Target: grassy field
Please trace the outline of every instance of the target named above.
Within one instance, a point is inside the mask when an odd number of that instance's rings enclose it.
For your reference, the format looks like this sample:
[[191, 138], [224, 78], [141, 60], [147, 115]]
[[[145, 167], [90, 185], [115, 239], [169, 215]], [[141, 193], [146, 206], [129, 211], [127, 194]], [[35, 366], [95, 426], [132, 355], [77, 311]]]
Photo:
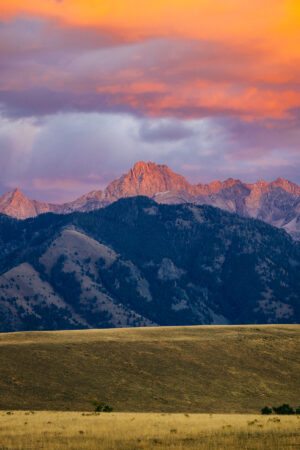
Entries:
[[0, 335], [0, 410], [31, 410], [92, 411], [91, 400], [96, 397], [112, 406], [117, 412], [202, 413], [259, 413], [264, 405], [274, 406], [286, 402], [295, 407], [300, 405], [300, 366], [299, 361], [300, 325], [273, 325], [269, 326], [214, 326], [134, 329], [12, 333]]
[[0, 449], [26, 450], [43, 449], [71, 449], [75, 450], [86, 449], [90, 450], [107, 449], [125, 450], [144, 449], [197, 449], [201, 450], [228, 449], [255, 449], [274, 450], [295, 449], [300, 447], [300, 416], [279, 416], [229, 415], [145, 413], [116, 413], [95, 415], [91, 413], [67, 412], [1, 412], [0, 417]]

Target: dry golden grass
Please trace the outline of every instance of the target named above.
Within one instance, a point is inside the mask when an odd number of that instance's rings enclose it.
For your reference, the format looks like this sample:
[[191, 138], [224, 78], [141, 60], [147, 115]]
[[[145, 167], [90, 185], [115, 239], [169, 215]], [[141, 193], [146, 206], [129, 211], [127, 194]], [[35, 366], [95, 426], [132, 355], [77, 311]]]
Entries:
[[[244, 414], [193, 414], [199, 412], [259, 412], [262, 406], [272, 406], [287, 402], [294, 406], [300, 406], [299, 369], [299, 349], [300, 327], [296, 325], [275, 325], [271, 326], [203, 327], [187, 327], [59, 332], [13, 333], [0, 335], [0, 450], [68, 449], [77, 450], [113, 449], [118, 450], [151, 449], [250, 449], [265, 450], [300, 449], [300, 416], [267, 416]], [[107, 402], [118, 411], [136, 411], [95, 414], [87, 411], [92, 409], [91, 400], [95, 397]], [[23, 409], [40, 409], [35, 413]], [[179, 411], [183, 414], [170, 414]], [[48, 409], [61, 411], [42, 411]]]
[[0, 334], [0, 409], [17, 409], [87, 411], [92, 409], [91, 400], [96, 397], [112, 406], [115, 411], [132, 412], [240, 413], [260, 413], [261, 408], [266, 405], [273, 406], [288, 402], [294, 407], [300, 406], [300, 368], [299, 359], [300, 325], [255, 326], [223, 326], [173, 327], [51, 332], [35, 332]]
[[300, 435], [299, 430], [300, 416], [222, 415], [194, 414], [124, 413], [99, 414], [72, 412], [18, 412], [0, 412], [0, 449], [28, 450], [39, 449], [55, 450], [62, 449], [78, 450], [83, 449], [93, 450], [100, 449], [130, 450], [139, 449], [218, 449], [268, 449], [272, 450], [295, 449], [300, 447]]

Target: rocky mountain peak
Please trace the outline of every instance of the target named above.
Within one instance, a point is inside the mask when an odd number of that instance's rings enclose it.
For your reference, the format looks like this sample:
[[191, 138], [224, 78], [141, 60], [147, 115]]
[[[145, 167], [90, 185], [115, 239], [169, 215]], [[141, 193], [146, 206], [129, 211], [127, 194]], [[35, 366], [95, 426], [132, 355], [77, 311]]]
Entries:
[[140, 161], [135, 164], [133, 168], [126, 174], [109, 185], [105, 191], [105, 198], [111, 201], [118, 199], [122, 197], [127, 197], [139, 195], [143, 195], [151, 197], [160, 192], [173, 191], [184, 191], [188, 193], [198, 195], [198, 187], [192, 185], [182, 176], [174, 172], [165, 165], [158, 165], [153, 162], [147, 162]]
[[230, 187], [237, 184], [242, 184], [242, 182], [238, 179], [229, 178], [225, 180], [223, 184], [225, 188]]
[[[139, 173], [150, 172], [156, 169], [159, 166], [155, 163], [150, 161], [149, 162], [139, 161], [137, 162], [136, 162], [134, 166], [131, 170], [134, 173]], [[168, 166], [163, 166], [166, 167]]]
[[12, 190], [0, 198], [0, 208], [1, 212], [10, 216], [15, 217], [19, 219], [24, 219], [28, 217], [32, 217], [36, 215], [34, 206], [34, 202], [33, 202], [26, 198], [20, 190], [17, 188]]
[[271, 187], [279, 187], [286, 191], [292, 194], [300, 195], [300, 187], [294, 183], [291, 182], [283, 178], [279, 177], [274, 181], [271, 183], [270, 182]]
[[48, 212], [67, 214], [76, 211], [85, 212], [102, 208], [121, 198], [144, 196], [152, 198], [158, 203], [177, 204], [184, 203], [207, 204], [244, 216], [259, 218], [273, 225], [284, 228], [296, 239], [300, 239], [300, 186], [283, 178], [279, 178], [272, 182], [260, 180], [255, 183], [244, 183], [238, 179], [229, 178], [224, 181], [214, 181], [210, 183], [194, 185], [190, 183], [182, 176], [174, 172], [167, 165], [160, 165], [153, 162], [139, 161], [125, 174], [108, 185], [104, 191], [92, 191], [71, 202], [57, 205], [28, 200], [19, 189], [15, 189], [0, 197], [0, 213], [20, 219], [24, 219]]
[[10, 191], [6, 194], [1, 197], [1, 204], [4, 206], [8, 206], [11, 204], [12, 204], [24, 201], [28, 201], [28, 200], [18, 188], [16, 188]]
[[14, 189], [7, 194], [10, 194], [12, 200], [27, 200], [27, 199], [24, 195], [20, 190], [19, 188], [16, 188]]

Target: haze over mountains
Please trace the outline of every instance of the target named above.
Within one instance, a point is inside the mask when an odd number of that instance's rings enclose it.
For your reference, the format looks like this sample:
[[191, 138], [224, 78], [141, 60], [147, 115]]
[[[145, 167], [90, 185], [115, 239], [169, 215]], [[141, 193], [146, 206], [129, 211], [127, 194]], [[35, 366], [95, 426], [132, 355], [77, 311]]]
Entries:
[[104, 207], [121, 198], [141, 195], [153, 198], [157, 203], [176, 204], [185, 203], [208, 204], [245, 217], [254, 217], [280, 228], [284, 228], [295, 239], [300, 239], [300, 187], [290, 181], [280, 178], [270, 183], [262, 180], [252, 184], [243, 183], [239, 180], [229, 179], [223, 182], [219, 181], [203, 184], [192, 185], [184, 177], [173, 172], [165, 165], [157, 165], [152, 162], [138, 162], [130, 171], [108, 185], [105, 190], [93, 191], [71, 202], [60, 204], [43, 203], [27, 199], [17, 188], [0, 197], [0, 212], [19, 219], [24, 219], [48, 212], [67, 214], [77, 211], [86, 212]]

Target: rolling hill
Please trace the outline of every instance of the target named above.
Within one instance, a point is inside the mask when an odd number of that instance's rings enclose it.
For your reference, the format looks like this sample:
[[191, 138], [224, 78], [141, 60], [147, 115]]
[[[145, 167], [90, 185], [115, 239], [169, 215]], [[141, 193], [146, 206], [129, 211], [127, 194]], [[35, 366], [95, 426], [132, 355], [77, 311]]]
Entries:
[[75, 410], [86, 411], [92, 409], [91, 399], [97, 397], [111, 405], [117, 411], [146, 412], [259, 413], [261, 408], [266, 405], [274, 406], [285, 402], [296, 406], [300, 403], [299, 362], [299, 350], [300, 327], [296, 325], [281, 325], [257, 326], [231, 326], [155, 328], [51, 332], [36, 332], [0, 334], [0, 409], [13, 410]]

